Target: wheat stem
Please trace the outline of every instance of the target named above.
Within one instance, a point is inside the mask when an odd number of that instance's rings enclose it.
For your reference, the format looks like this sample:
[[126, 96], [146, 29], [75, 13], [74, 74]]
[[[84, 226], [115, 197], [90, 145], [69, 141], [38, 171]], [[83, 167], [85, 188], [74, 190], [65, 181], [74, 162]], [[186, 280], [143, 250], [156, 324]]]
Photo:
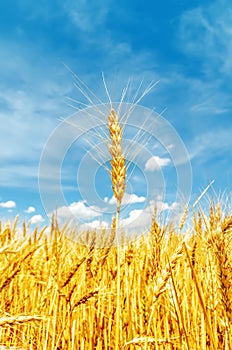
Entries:
[[[120, 307], [121, 285], [120, 280], [121, 276], [120, 267], [120, 246], [118, 241], [117, 248], [117, 277], [116, 296], [116, 324], [115, 343], [115, 349], [118, 350], [120, 347], [120, 328], [121, 311]], [[119, 220], [120, 207], [119, 206], [119, 210], [116, 211], [116, 220], [115, 218], [116, 232], [118, 238]]]

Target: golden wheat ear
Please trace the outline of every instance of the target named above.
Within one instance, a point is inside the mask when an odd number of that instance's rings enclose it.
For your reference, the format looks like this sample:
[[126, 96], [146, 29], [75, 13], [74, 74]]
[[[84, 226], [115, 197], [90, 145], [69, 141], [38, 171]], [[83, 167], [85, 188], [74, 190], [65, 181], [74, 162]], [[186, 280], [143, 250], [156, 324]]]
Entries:
[[124, 193], [125, 193], [126, 181], [126, 171], [125, 158], [122, 151], [122, 131], [121, 127], [119, 123], [118, 117], [114, 109], [111, 109], [108, 119], [108, 124], [110, 136], [111, 143], [108, 147], [111, 155], [111, 173], [112, 189], [115, 197], [117, 201], [117, 211], [119, 212]]

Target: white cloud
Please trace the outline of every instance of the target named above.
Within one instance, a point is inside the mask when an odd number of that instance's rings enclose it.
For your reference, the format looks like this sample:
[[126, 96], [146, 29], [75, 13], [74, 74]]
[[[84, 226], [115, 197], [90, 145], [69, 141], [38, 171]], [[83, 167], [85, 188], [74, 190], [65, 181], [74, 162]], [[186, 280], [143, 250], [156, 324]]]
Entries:
[[156, 200], [152, 200], [149, 202], [149, 206], [150, 210], [152, 207], [153, 209], [156, 208], [158, 212], [163, 212], [167, 210], [174, 210], [178, 208], [179, 206], [180, 205], [176, 202], [172, 202], [174, 203], [169, 204], [166, 202], [162, 200], [162, 196], [158, 196]]
[[130, 230], [145, 230], [149, 228], [151, 224], [153, 214], [155, 209], [157, 210], [157, 214], [170, 211], [172, 213], [176, 210], [177, 210], [179, 206], [176, 202], [171, 203], [173, 204], [169, 204], [166, 202], [162, 201], [161, 197], [156, 199], [158, 200], [154, 200], [150, 201], [147, 207], [143, 209], [132, 210], [127, 217], [121, 220], [122, 225], [125, 229]]
[[154, 171], [158, 170], [163, 167], [169, 166], [171, 162], [169, 158], [162, 158], [158, 156], [153, 156], [146, 162], [145, 167], [145, 171]]
[[38, 224], [43, 222], [46, 220], [39, 214], [33, 216], [32, 217], [29, 221], [31, 224]]
[[105, 222], [107, 221], [94, 220], [94, 221], [86, 223], [81, 225], [80, 228], [82, 230], [94, 229], [98, 229], [109, 228], [109, 223]]
[[5, 208], [9, 208], [7, 209], [14, 208], [16, 207], [16, 203], [14, 201], [10, 200], [6, 202], [0, 202], [0, 207]]
[[31, 213], [35, 212], [35, 208], [33, 206], [29, 206], [27, 210], [25, 210], [25, 213]]
[[[122, 205], [130, 204], [141, 203], [145, 202], [146, 198], [143, 196], [138, 196], [135, 194], [133, 194], [125, 193], [122, 201]], [[112, 205], [116, 203], [116, 201], [115, 197], [112, 197], [109, 201], [108, 197], [107, 199], [110, 205]]]
[[[54, 212], [60, 219], [67, 219], [75, 217], [78, 219], [90, 219], [102, 215], [99, 208], [98, 208], [94, 206], [87, 206], [84, 201], [80, 201], [78, 202], [74, 202], [72, 203], [68, 206], [63, 206], [59, 208]], [[50, 216], [54, 213], [48, 215]]]
[[[140, 210], [136, 209], [138, 210], [132, 210], [129, 214], [128, 218], [126, 218], [122, 220], [122, 224], [124, 227], [129, 225], [133, 223], [144, 211], [145, 210]], [[140, 223], [141, 225], [141, 220]]]

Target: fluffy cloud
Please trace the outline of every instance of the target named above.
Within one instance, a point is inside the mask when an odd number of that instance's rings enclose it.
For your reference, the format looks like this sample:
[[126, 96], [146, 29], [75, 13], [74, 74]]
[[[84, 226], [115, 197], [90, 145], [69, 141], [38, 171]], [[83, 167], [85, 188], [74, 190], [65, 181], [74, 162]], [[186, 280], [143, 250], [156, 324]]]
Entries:
[[9, 209], [14, 208], [16, 207], [16, 203], [14, 201], [10, 200], [6, 202], [0, 202], [0, 207]]
[[[122, 223], [124, 227], [131, 224], [138, 219], [138, 218], [143, 212], [143, 210], [132, 210], [129, 214], [128, 218], [122, 220]], [[140, 223], [141, 225], [141, 220]]]
[[[145, 202], [146, 198], [143, 196], [138, 196], [135, 194], [131, 194], [125, 193], [125, 194], [122, 201], [122, 205], [130, 204], [141, 203]], [[116, 203], [116, 201], [115, 197], [112, 197], [109, 201], [107, 197], [103, 199], [105, 200], [103, 201], [107, 202], [107, 200], [109, 204], [112, 205]]]
[[27, 210], [25, 210], [25, 213], [31, 213], [35, 212], [35, 208], [33, 206], [29, 206]]
[[43, 222], [46, 220], [39, 214], [37, 215], [32, 216], [32, 218], [28, 221], [32, 224], [38, 224]]
[[154, 171], [158, 170], [163, 167], [169, 166], [171, 162], [169, 158], [162, 158], [158, 156], [153, 156], [146, 162], [145, 167], [145, 171]]
[[168, 212], [174, 213], [174, 211], [178, 209], [179, 205], [175, 202], [171, 203], [173, 204], [168, 204], [168, 203], [161, 200], [161, 198], [158, 198], [155, 200], [150, 201], [147, 207], [143, 209], [132, 210], [127, 217], [121, 220], [121, 223], [123, 227], [127, 230], [145, 230], [149, 228], [151, 224], [153, 212], [155, 208], [157, 211], [157, 213]]
[[109, 223], [105, 222], [107, 221], [94, 220], [94, 221], [86, 223], [80, 226], [81, 230], [98, 229], [109, 228]]
[[[75, 217], [78, 219], [78, 218], [85, 219], [89, 219], [93, 218], [97, 216], [101, 216], [101, 214], [100, 209], [94, 206], [87, 206], [84, 201], [80, 201], [78, 202], [74, 202], [72, 203], [68, 206], [63, 206], [57, 209], [55, 212], [58, 218], [63, 219], [67, 219]], [[52, 213], [48, 215], [52, 217]]]

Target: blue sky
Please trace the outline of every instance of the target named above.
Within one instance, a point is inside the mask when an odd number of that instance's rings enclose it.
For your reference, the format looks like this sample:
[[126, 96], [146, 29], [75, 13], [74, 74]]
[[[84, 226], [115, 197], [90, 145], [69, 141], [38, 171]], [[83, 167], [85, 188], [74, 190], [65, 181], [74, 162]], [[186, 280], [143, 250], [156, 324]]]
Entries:
[[[70, 145], [61, 165], [55, 162], [56, 156], [51, 162], [44, 185], [47, 198], [45, 205], [41, 202], [38, 175], [41, 155], [48, 139], [61, 124], [60, 118], [69, 118], [75, 111], [69, 104], [66, 96], [86, 103], [85, 99], [74, 84], [75, 79], [65, 65], [78, 75], [103, 102], [108, 102], [102, 78], [103, 71], [113, 99], [118, 102], [123, 88], [131, 78], [131, 94], [128, 98], [133, 95], [142, 79], [145, 87], [152, 81], [160, 81], [140, 103], [145, 108], [162, 114], [164, 120], [171, 124], [186, 148], [192, 171], [192, 189], [190, 203], [194, 202], [204, 188], [214, 179], [213, 189], [217, 193], [225, 192], [229, 195], [231, 187], [232, 165], [232, 102], [231, 98], [232, 88], [232, 6], [230, 1], [178, 1], [160, 2], [148, 1], [144, 7], [140, 1], [76, 1], [70, 0], [50, 1], [11, 0], [0, 2], [0, 126], [0, 215], [2, 220], [13, 219], [17, 213], [21, 219], [31, 220], [32, 224], [47, 224], [47, 217], [57, 208], [66, 220], [71, 212], [84, 224], [86, 220], [94, 227], [107, 222], [106, 212], [110, 213], [113, 209], [112, 196], [109, 179], [103, 169], [93, 169], [97, 175], [92, 176], [94, 195], [90, 190], [85, 198], [80, 194], [77, 182], [77, 173], [86, 150], [77, 142]], [[143, 210], [143, 217], [149, 216], [153, 205], [158, 204], [162, 210], [172, 210], [176, 204], [175, 191], [178, 186], [171, 151], [162, 147], [153, 140], [146, 146], [151, 154], [150, 170], [146, 173], [146, 163], [136, 168], [127, 189], [127, 202], [132, 205], [126, 207], [124, 215], [125, 224]], [[166, 197], [157, 192], [147, 200], [146, 176], [148, 172], [154, 182], [165, 185]], [[60, 169], [62, 174], [61, 185], [64, 197], [60, 203], [53, 186], [53, 174]], [[91, 175], [90, 168], [82, 167], [82, 181]], [[60, 142], [56, 140], [58, 155]], [[102, 202], [95, 204], [98, 196]], [[180, 175], [185, 171], [179, 166]], [[73, 133], [69, 127], [65, 132]]]

